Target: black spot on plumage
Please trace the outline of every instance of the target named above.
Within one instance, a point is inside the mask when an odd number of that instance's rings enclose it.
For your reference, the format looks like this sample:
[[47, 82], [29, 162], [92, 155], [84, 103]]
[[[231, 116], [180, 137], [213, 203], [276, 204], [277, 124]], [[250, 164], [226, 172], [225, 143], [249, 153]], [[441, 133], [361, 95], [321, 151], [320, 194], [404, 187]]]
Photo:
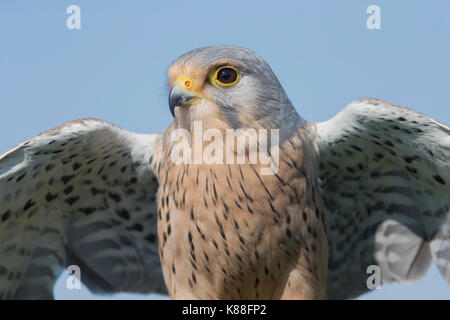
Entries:
[[146, 236], [145, 239], [147, 241], [153, 244], [154, 242], [155, 244], [156, 239], [156, 235], [154, 234], [150, 234]]
[[191, 208], [190, 213], [190, 218], [193, 222], [194, 218], [194, 213], [193, 208]]
[[304, 221], [307, 221], [307, 216], [305, 211], [302, 212], [302, 217]]
[[98, 195], [96, 194], [101, 194], [105, 193], [105, 190], [101, 190], [94, 187], [93, 187], [89, 190], [91, 191], [93, 196]]
[[410, 163], [418, 158], [416, 157], [418, 156], [414, 156], [406, 157], [407, 156], [403, 157], [404, 161], [408, 163]]
[[97, 172], [98, 175], [101, 175], [103, 171], [104, 168], [105, 170], [105, 166], [102, 166]]
[[379, 146], [381, 146], [381, 142], [380, 144], [379, 142], [375, 140], [371, 140], [371, 142]]
[[254, 288], [257, 288], [259, 284], [259, 279], [257, 276], [254, 283]]
[[121, 200], [121, 196], [119, 194], [111, 192], [109, 192], [108, 195], [110, 198], [116, 202], [120, 202]]
[[64, 201], [71, 206], [72, 205], [80, 199], [80, 197], [79, 196], [76, 196], [68, 198]]
[[68, 195], [70, 193], [74, 190], [74, 187], [71, 185], [70, 185], [63, 190], [64, 194]]
[[18, 182], [22, 180], [26, 175], [28, 173], [25, 172], [19, 176], [16, 180], [16, 182]]
[[384, 143], [385, 145], [390, 147], [394, 147], [394, 146], [391, 141], [387, 140], [385, 140]]
[[269, 200], [269, 204], [272, 211], [278, 216], [280, 215], [279, 213], [274, 207], [272, 203], [273, 202]]
[[80, 199], [80, 197], [78, 196], [73, 196], [75, 197], [71, 197], [65, 200], [66, 203], [70, 205], [72, 205]]
[[23, 211], [26, 211], [36, 204], [37, 203], [32, 201], [34, 200], [30, 199], [29, 199], [25, 205], [23, 209]]
[[10, 216], [11, 214], [10, 215], [10, 210], [8, 210], [2, 214], [2, 222], [6, 221]]
[[137, 223], [135, 223], [135, 224], [131, 226], [126, 228], [127, 230], [134, 231], [142, 232], [143, 230], [143, 226], [141, 224]]
[[116, 161], [112, 161], [111, 164], [110, 162], [108, 166], [111, 167], [116, 166], [114, 165], [118, 162]]
[[417, 173], [417, 169], [413, 167], [409, 166], [406, 166], [405, 168], [412, 173]]
[[225, 210], [228, 215], [229, 212], [229, 207], [228, 206], [224, 201], [223, 204]]
[[383, 159], [384, 157], [384, 155], [380, 153], [375, 153], [374, 156], [378, 159]]
[[81, 167], [81, 164], [80, 164], [76, 162], [76, 164], [75, 162], [72, 166], [74, 172], [75, 171]]
[[443, 185], [447, 184], [446, 183], [444, 179], [440, 176], [438, 175], [434, 175], [433, 178], [438, 182]]
[[87, 216], [94, 212], [97, 209], [94, 207], [87, 207], [83, 208], [79, 208], [78, 210], [83, 213]]
[[57, 193], [53, 195], [49, 192], [48, 192], [46, 196], [46, 201], [49, 202], [50, 202], [57, 198], [58, 194]]
[[371, 171], [370, 175], [372, 178], [376, 178], [380, 176], [380, 173], [376, 171], [372, 172]]
[[215, 185], [213, 182], [213, 190], [214, 198], [217, 202], [218, 200], [218, 196]]
[[358, 151], [361, 152], [363, 151], [361, 148], [355, 145], [351, 145], [351, 146], [353, 149]]
[[290, 238], [292, 234], [290, 229], [288, 227], [286, 230], [286, 234], [288, 238]]
[[138, 178], [135, 177], [131, 178], [129, 182], [130, 184], [134, 184], [137, 183], [137, 179]]
[[122, 208], [123, 209], [117, 210], [116, 211], [119, 217], [125, 220], [129, 220], [130, 219], [130, 215], [128, 211], [127, 210]]
[[61, 177], [61, 182], [62, 180], [63, 184], [66, 184], [76, 176], [74, 175], [66, 175]]

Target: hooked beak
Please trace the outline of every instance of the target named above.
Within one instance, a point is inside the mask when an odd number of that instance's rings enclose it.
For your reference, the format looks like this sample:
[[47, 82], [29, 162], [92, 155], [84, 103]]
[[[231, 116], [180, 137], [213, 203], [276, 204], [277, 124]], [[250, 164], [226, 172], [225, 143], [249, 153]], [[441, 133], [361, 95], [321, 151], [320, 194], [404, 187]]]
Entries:
[[176, 81], [169, 93], [169, 105], [170, 111], [173, 117], [175, 117], [175, 111], [174, 111], [176, 106], [187, 106], [193, 99], [197, 97], [197, 95], [196, 95], [184, 87], [180, 81]]

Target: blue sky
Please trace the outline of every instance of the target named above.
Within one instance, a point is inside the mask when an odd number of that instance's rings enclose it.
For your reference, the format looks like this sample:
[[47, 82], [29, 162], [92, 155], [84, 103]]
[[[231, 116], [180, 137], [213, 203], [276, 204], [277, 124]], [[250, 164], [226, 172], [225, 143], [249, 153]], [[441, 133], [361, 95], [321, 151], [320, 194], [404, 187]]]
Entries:
[[[191, 49], [207, 45], [230, 44], [245, 46], [256, 51], [269, 62], [300, 114], [307, 120], [316, 122], [329, 119], [351, 101], [363, 97], [375, 97], [413, 108], [445, 123], [450, 124], [450, 103], [447, 97], [450, 86], [450, 2], [445, 0], [423, 1], [386, 0], [308, 1], [147, 1], [24, 1], [2, 0], [0, 6], [0, 150], [4, 150], [45, 130], [77, 118], [95, 117], [107, 120], [131, 131], [151, 133], [164, 130], [172, 120], [167, 104], [167, 90], [166, 69], [178, 56]], [[450, 290], [433, 267], [424, 280], [413, 286], [406, 285], [386, 286], [362, 298], [450, 298]], [[381, 8], [381, 30], [368, 30], [366, 26], [366, 8], [374, 3]], [[66, 8], [73, 4], [81, 7], [81, 30], [67, 30], [66, 25]], [[68, 291], [62, 277], [55, 291], [57, 298], [98, 298], [85, 291]], [[118, 295], [120, 299], [136, 295]]]

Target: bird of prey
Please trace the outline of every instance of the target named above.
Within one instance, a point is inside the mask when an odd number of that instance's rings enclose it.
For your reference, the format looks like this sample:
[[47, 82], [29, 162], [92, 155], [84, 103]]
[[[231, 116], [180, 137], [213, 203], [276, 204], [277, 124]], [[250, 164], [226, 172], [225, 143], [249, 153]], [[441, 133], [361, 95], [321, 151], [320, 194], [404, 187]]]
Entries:
[[[175, 119], [164, 132], [156, 134], [136, 134], [99, 119], [81, 119], [47, 131], [11, 149], [0, 157], [0, 297], [22, 299], [53, 298], [54, 281], [68, 265], [79, 265], [82, 280], [93, 292], [149, 292], [168, 293], [173, 299], [295, 299], [352, 298], [368, 291], [369, 266], [378, 268], [382, 283], [415, 281], [424, 275], [433, 260], [445, 280], [450, 283], [450, 127], [412, 110], [378, 99], [362, 99], [352, 102], [331, 120], [320, 123], [309, 123], [298, 114], [268, 63], [250, 49], [233, 46], [215, 46], [196, 49], [181, 56], [169, 68], [169, 108]], [[216, 144], [210, 154], [214, 161], [195, 161], [195, 143], [200, 140], [205, 150], [230, 131], [245, 139], [242, 161], [221, 161], [220, 155], [237, 155], [237, 142]], [[262, 160], [250, 161], [253, 154], [266, 149], [266, 156], [277, 165], [268, 172]], [[190, 137], [185, 141], [194, 153], [174, 152], [183, 140], [183, 133]], [[267, 133], [252, 140], [246, 132]], [[207, 130], [214, 135], [202, 136]]]

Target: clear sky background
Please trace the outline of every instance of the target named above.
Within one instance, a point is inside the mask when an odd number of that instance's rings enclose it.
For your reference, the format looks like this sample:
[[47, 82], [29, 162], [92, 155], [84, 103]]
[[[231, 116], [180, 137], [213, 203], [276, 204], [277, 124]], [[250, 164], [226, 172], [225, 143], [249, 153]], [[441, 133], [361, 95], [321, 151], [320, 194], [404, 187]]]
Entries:
[[[208, 45], [231, 44], [244, 46], [256, 51], [269, 62], [300, 114], [307, 120], [317, 122], [329, 119], [351, 101], [363, 97], [375, 97], [413, 108], [442, 122], [450, 124], [450, 103], [448, 96], [450, 89], [450, 1], [365, 0], [327, 1], [211, 1], [105, 1], [95, 0], [24, 1], [0, 0], [0, 152], [41, 132], [74, 119], [88, 117], [102, 118], [131, 131], [149, 133], [165, 130], [172, 118], [167, 105], [167, 90], [166, 69], [178, 56], [191, 49]], [[414, 285], [385, 286], [361, 298], [366, 299], [404, 299], [431, 298], [450, 299], [450, 290], [434, 266], [422, 281]], [[86, 290], [67, 290], [63, 274], [55, 290], [56, 298], [65, 299], [103, 298], [91, 294]], [[366, 7], [376, 3], [381, 9], [381, 30], [368, 30], [366, 26]], [[81, 30], [67, 30], [66, 25], [66, 8], [73, 4], [81, 7]], [[120, 294], [111, 298], [155, 298], [155, 295], [145, 296]]]

